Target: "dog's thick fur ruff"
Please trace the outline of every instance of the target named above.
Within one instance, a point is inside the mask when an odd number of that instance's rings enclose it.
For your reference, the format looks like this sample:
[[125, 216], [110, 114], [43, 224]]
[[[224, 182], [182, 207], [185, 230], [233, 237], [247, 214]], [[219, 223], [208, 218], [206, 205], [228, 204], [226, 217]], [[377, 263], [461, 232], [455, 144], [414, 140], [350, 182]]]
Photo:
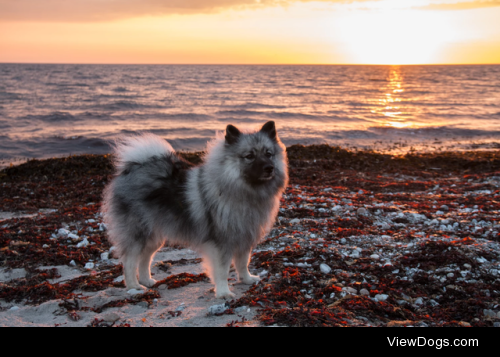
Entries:
[[116, 144], [116, 175], [105, 191], [103, 208], [104, 218], [108, 226], [109, 239], [123, 261], [125, 282], [128, 289], [140, 289], [153, 286], [156, 282], [151, 278], [150, 267], [153, 256], [166, 242], [186, 245], [202, 254], [215, 287], [217, 298], [235, 297], [229, 290], [228, 280], [230, 265], [233, 260], [241, 282], [245, 284], [252, 284], [259, 281], [258, 277], [250, 275], [248, 268], [252, 249], [270, 231], [278, 212], [280, 199], [288, 181], [286, 149], [277, 136], [274, 122], [268, 122], [259, 132], [243, 133], [230, 124], [227, 128], [225, 137], [219, 134], [209, 145], [203, 165], [195, 167], [180, 158], [166, 141], [154, 135], [144, 135], [126, 138]]

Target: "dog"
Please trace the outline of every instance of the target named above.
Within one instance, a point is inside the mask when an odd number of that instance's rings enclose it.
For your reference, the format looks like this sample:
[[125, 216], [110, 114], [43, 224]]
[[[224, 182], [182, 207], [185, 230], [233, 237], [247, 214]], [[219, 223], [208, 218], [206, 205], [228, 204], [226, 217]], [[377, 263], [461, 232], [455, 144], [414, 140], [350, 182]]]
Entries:
[[147, 134], [122, 139], [115, 144], [115, 176], [104, 191], [103, 216], [108, 228], [108, 236], [123, 264], [126, 288], [141, 290], [155, 286], [156, 281], [151, 278], [151, 264], [153, 256], [166, 243], [188, 246], [201, 254], [208, 268], [208, 273], [214, 285], [217, 298], [235, 298], [228, 285], [230, 265], [233, 261], [241, 283], [251, 285], [260, 281], [259, 277], [251, 275], [248, 268], [253, 248], [271, 229], [278, 213], [280, 200], [288, 182], [288, 163], [286, 149], [278, 137], [275, 122], [268, 122], [257, 132], [243, 132], [231, 124], [227, 126], [225, 134], [219, 133], [213, 141], [209, 142], [203, 164], [194, 167], [178, 155], [169, 143], [155, 135]]

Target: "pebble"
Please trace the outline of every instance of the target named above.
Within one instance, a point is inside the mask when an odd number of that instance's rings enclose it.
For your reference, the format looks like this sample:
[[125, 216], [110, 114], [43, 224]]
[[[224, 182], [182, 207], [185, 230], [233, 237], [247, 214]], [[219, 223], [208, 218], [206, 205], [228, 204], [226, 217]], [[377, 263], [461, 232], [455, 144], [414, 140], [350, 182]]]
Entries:
[[70, 233], [67, 237], [70, 239], [77, 239], [81, 238], [77, 235], [71, 233], [71, 235]]
[[237, 313], [242, 313], [247, 312], [248, 308], [249, 310], [248, 306], [244, 306], [234, 309], [234, 312]]
[[212, 306], [208, 309], [208, 313], [211, 315], [216, 315], [224, 313], [228, 308], [225, 303], [221, 305], [216, 305]]
[[470, 269], [468, 270], [472, 269], [472, 266], [469, 264], [465, 264], [463, 265], [466, 269]]
[[116, 280], [115, 278], [113, 282], [115, 283], [119, 283], [124, 281], [124, 276], [120, 276], [116, 278]]
[[495, 318], [497, 317], [497, 313], [496, 313], [492, 310], [490, 310], [484, 309], [483, 312], [486, 317]]
[[68, 264], [71, 266], [76, 266], [77, 265], [75, 261], [73, 260]]
[[77, 248], [86, 247], [90, 244], [87, 239], [84, 239], [83, 241], [77, 244]]
[[15, 306], [11, 308], [10, 307], [10, 311], [16, 311], [20, 310], [20, 308], [16, 306]]
[[416, 304], [414, 305], [423, 305], [424, 303], [423, 299], [420, 297], [416, 299], [414, 303]]
[[325, 264], [321, 264], [320, 267], [321, 272], [324, 274], [330, 274], [332, 270], [329, 266]]
[[446, 205], [443, 205], [440, 209], [445, 212], [447, 212], [451, 209]]
[[181, 303], [181, 304], [175, 311], [179, 312], [183, 311], [187, 308], [185, 304], [186, 303]]
[[387, 300], [389, 296], [384, 294], [379, 294], [375, 296], [375, 299], [379, 301], [385, 301]]
[[300, 222], [300, 220], [298, 219], [294, 219], [289, 222], [292, 224], [299, 224]]
[[358, 291], [355, 289], [350, 287], [346, 287], [348, 288], [345, 288], [345, 292], [346, 290], [349, 294], [356, 295], [357, 295]]
[[101, 256], [101, 260], [109, 260], [109, 253], [102, 253]]
[[454, 276], [454, 274], [452, 273], [450, 273], [448, 274], [447, 275], [448, 278], [453, 278]]
[[118, 321], [119, 319], [120, 321], [120, 316], [118, 314], [114, 313], [110, 313], [105, 315], [101, 318], [106, 322], [113, 323]]
[[159, 286], [158, 289], [163, 291], [164, 290], [168, 289], [167, 288], [167, 285], [163, 284]]
[[366, 289], [362, 289], [360, 292], [361, 295], [368, 296], [370, 295], [370, 292]]
[[380, 258], [380, 256], [376, 254], [374, 254], [369, 257], [375, 260], [381, 259]]
[[42, 248], [45, 249], [49, 248], [49, 246], [47, 245], [43, 245]]
[[58, 234], [59, 237], [66, 237], [71, 233], [67, 230], [62, 228], [63, 229], [59, 229]]
[[358, 216], [368, 216], [369, 214], [368, 210], [365, 208], [359, 208], [357, 212]]
[[94, 263], [88, 263], [85, 265], [85, 269], [87, 270], [91, 270], [94, 269], [95, 265]]

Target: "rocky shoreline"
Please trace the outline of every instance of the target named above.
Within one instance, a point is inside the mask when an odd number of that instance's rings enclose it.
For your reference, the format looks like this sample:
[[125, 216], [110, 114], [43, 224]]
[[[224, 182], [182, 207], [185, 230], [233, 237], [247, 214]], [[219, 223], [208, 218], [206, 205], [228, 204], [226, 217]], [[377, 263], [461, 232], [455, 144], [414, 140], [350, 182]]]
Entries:
[[[288, 148], [291, 183], [284, 198], [274, 229], [256, 249], [251, 268], [264, 279], [254, 287], [234, 285], [237, 301], [227, 302], [216, 300], [197, 254], [181, 247], [166, 247], [158, 254], [153, 271], [160, 284], [148, 292], [126, 292], [121, 279], [121, 266], [112, 256], [99, 212], [102, 190], [112, 174], [110, 156], [87, 155], [30, 162], [0, 171], [0, 326], [253, 326], [257, 325], [306, 326], [500, 326], [500, 152], [435, 153], [394, 156], [365, 151], [352, 151], [322, 145], [309, 147], [295, 146]], [[184, 153], [185, 158], [194, 163], [200, 163], [202, 153]]]

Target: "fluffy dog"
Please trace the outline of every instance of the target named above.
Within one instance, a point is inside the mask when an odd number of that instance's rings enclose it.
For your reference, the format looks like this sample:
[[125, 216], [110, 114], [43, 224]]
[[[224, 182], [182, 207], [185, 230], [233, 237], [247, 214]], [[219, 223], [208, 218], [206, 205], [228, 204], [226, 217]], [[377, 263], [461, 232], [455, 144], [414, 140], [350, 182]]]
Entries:
[[124, 267], [125, 282], [128, 289], [141, 289], [152, 286], [157, 282], [151, 278], [150, 267], [153, 256], [166, 242], [185, 245], [199, 252], [206, 262], [218, 298], [231, 298], [235, 295], [229, 290], [228, 280], [230, 265], [233, 260], [241, 283], [253, 284], [261, 280], [256, 276], [252, 276], [248, 270], [252, 249], [270, 231], [278, 213], [280, 199], [288, 181], [286, 148], [279, 140], [274, 122], [268, 122], [258, 132], [244, 133], [231, 125], [227, 126], [225, 136], [220, 134], [210, 143], [203, 164], [195, 167], [181, 158], [166, 141], [152, 134], [126, 138], [116, 144], [116, 175], [105, 191], [103, 209], [105, 221], [108, 225], [109, 239], [120, 256]]

